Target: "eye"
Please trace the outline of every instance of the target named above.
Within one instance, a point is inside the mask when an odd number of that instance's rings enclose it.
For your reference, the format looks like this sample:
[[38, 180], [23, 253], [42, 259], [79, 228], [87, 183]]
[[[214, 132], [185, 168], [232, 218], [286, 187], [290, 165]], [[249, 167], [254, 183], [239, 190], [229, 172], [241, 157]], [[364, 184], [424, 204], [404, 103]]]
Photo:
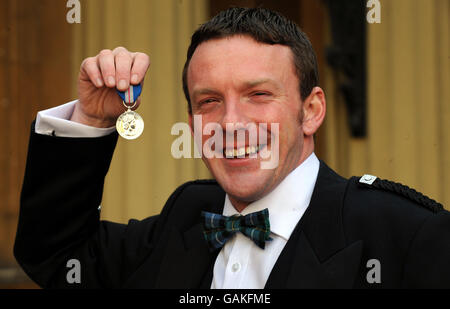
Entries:
[[212, 104], [213, 103], [217, 102], [218, 100], [214, 98], [207, 98], [209, 99], [205, 99], [197, 102], [195, 105], [200, 108], [203, 107], [205, 107]]
[[215, 99], [207, 99], [203, 101], [202, 100], [200, 104], [207, 104], [212, 103], [218, 101]]
[[271, 101], [272, 95], [270, 92], [264, 91], [255, 91], [251, 93], [249, 99], [255, 102], [261, 102], [259, 103]]
[[251, 93], [251, 96], [258, 98], [264, 98], [269, 97], [273, 94], [267, 91], [255, 91]]

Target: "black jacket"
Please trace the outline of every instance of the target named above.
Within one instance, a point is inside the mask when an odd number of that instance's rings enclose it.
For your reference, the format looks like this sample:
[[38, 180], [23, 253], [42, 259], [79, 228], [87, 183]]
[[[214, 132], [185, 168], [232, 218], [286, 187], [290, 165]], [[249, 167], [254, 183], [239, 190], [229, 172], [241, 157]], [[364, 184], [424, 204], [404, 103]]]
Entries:
[[[222, 213], [226, 192], [213, 180], [188, 182], [175, 190], [166, 203], [160, 215], [140, 221], [132, 220], [126, 225], [98, 220], [104, 181], [117, 140], [117, 134], [99, 138], [64, 138], [31, 133], [26, 171], [22, 190], [20, 215], [14, 250], [15, 257], [28, 275], [42, 287], [73, 287], [94, 288], [98, 287], [155, 288], [210, 288], [213, 267], [218, 251], [210, 253], [202, 236], [200, 217], [201, 210]], [[310, 204], [291, 236], [275, 265], [266, 284], [266, 288], [393, 288], [450, 287], [450, 212], [432, 210], [403, 195], [358, 184], [358, 178], [343, 179], [321, 161], [319, 173]], [[66, 263], [72, 259], [78, 259], [81, 269], [81, 283], [68, 283], [66, 277], [69, 270]], [[373, 265], [366, 265], [372, 258], [379, 261], [381, 283], [368, 283], [367, 276]]]

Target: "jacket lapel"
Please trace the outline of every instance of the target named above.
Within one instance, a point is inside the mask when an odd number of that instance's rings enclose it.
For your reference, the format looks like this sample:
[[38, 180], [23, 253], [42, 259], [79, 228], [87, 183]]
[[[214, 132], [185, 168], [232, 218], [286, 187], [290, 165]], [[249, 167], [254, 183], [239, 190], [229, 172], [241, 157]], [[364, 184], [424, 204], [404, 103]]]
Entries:
[[362, 248], [362, 241], [356, 242], [334, 254], [325, 261], [321, 261], [317, 256], [311, 246], [304, 233], [301, 233], [294, 257], [294, 262], [286, 282], [286, 288], [352, 288], [355, 277], [359, 268]]
[[211, 283], [211, 279], [206, 278], [213, 274], [208, 270], [212, 269], [218, 252], [210, 252], [204, 239], [202, 233], [202, 225], [197, 223], [184, 233], [181, 233], [175, 229], [172, 229], [168, 242], [166, 251], [160, 267], [160, 271], [156, 281], [155, 288], [198, 288]]
[[307, 210], [298, 224], [278, 259], [266, 284], [266, 288], [351, 288], [360, 266], [360, 262], [363, 245], [362, 241], [357, 242], [347, 245], [345, 239], [341, 214], [343, 205], [347, 181], [338, 175], [321, 161], [318, 177], [310, 203]]
[[163, 234], [152, 255], [145, 259], [144, 263], [135, 270], [125, 283], [123, 287], [130, 288], [209, 288], [212, 280], [212, 270], [218, 251], [210, 252], [202, 233], [202, 225], [200, 221], [200, 214], [202, 210], [221, 213], [224, 205], [225, 193], [218, 185], [208, 184], [207, 188], [200, 186], [192, 186], [190, 190], [185, 190], [182, 197], [172, 206], [171, 214], [166, 220]]
[[[218, 213], [222, 213], [224, 204], [225, 192], [217, 185], [217, 190], [203, 195], [197, 206], [197, 212], [191, 207], [183, 207], [191, 213], [195, 211], [195, 219], [190, 226], [182, 230], [174, 226], [171, 228], [165, 252], [164, 252], [160, 269], [155, 285], [156, 288], [209, 288], [211, 284], [214, 264], [220, 250], [210, 251], [203, 236], [203, 229], [200, 220], [200, 214], [202, 210]], [[178, 219], [182, 220], [190, 216], [177, 214]]]

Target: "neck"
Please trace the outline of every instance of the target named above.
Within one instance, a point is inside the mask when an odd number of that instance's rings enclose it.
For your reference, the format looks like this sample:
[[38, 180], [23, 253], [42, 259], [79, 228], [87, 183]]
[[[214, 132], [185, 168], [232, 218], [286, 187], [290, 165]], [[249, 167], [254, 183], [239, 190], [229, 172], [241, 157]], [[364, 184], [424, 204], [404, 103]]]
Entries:
[[229, 196], [230, 201], [234, 208], [240, 213], [252, 202], [246, 202], [235, 198], [231, 196]]

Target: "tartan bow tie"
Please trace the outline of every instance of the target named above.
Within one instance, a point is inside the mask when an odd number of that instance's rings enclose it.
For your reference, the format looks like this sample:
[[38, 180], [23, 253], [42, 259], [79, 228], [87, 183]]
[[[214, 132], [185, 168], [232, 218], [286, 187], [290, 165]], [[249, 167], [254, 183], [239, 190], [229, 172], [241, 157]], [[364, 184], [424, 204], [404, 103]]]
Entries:
[[269, 237], [270, 231], [269, 214], [267, 208], [261, 211], [248, 214], [244, 216], [236, 215], [230, 217], [203, 211], [201, 214], [204, 229], [203, 233], [211, 251], [222, 247], [235, 233], [239, 231], [254, 241], [257, 246], [263, 249], [265, 248], [265, 241], [273, 240]]

